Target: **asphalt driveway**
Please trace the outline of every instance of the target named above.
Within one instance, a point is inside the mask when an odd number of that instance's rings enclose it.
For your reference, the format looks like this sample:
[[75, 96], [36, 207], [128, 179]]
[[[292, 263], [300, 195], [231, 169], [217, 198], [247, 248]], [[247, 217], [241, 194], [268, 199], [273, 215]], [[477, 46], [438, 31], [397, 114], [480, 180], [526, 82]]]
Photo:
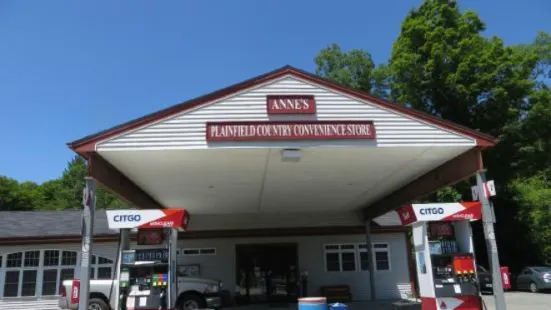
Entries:
[[[506, 295], [507, 310], [551, 310], [551, 293], [538, 293], [536, 294], [524, 292], [507, 292]], [[487, 306], [487, 310], [495, 310], [494, 296], [484, 296], [484, 300]]]

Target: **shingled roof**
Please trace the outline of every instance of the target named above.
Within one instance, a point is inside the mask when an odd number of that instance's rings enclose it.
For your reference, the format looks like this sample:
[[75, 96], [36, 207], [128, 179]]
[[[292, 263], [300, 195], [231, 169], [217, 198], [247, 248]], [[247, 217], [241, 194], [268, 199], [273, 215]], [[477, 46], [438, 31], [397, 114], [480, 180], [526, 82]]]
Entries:
[[[0, 212], [0, 240], [5, 239], [17, 238], [40, 237], [44, 238], [51, 237], [81, 236], [81, 228], [82, 210], [69, 210], [67, 211], [6, 211]], [[94, 235], [116, 235], [117, 231], [109, 230], [105, 210], [96, 210], [95, 214], [94, 231]]]

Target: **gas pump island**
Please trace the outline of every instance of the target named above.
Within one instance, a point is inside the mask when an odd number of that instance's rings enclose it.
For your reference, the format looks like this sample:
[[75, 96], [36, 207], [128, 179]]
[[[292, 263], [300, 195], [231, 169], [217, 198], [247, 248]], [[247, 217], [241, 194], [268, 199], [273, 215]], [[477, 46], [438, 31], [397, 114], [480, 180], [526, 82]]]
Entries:
[[[189, 213], [183, 209], [166, 209], [162, 210], [107, 210], [109, 228], [119, 230], [121, 235], [117, 271], [118, 282], [117, 293], [118, 300], [116, 304], [120, 310], [174, 309], [177, 299], [177, 284], [176, 275], [178, 232], [186, 230], [189, 220]], [[135, 245], [133, 245], [130, 238], [132, 233], [137, 233]]]
[[419, 288], [423, 310], [450, 310], [454, 309], [469, 310], [482, 310], [482, 302], [478, 282], [470, 222], [481, 219], [481, 202], [465, 202], [463, 203], [453, 203], [415, 204], [406, 206], [396, 211], [403, 225], [408, 225], [412, 227], [413, 239], [416, 259]]

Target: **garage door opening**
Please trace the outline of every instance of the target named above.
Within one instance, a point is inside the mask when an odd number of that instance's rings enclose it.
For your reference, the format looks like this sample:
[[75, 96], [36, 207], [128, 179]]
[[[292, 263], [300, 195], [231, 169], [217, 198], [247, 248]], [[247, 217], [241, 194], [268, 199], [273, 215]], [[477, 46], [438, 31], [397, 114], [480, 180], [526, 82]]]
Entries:
[[279, 303], [296, 302], [297, 298], [298, 285], [298, 259], [297, 244], [266, 244], [236, 245], [237, 289], [238, 287], [237, 298], [240, 303]]

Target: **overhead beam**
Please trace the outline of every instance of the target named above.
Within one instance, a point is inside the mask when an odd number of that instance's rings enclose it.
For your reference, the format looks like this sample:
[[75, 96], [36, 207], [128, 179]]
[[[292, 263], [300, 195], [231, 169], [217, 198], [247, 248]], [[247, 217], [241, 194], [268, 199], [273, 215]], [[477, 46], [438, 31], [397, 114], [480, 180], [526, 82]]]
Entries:
[[88, 162], [88, 174], [104, 186], [131, 204], [142, 209], [162, 209], [164, 207], [138, 186], [115, 167], [98, 154], [93, 152], [87, 154]]
[[481, 153], [480, 149], [474, 148], [454, 158], [411, 182], [387, 196], [363, 208], [362, 212], [365, 219], [371, 219], [394, 210], [400, 206], [411, 202], [411, 201], [425, 197], [441, 188], [455, 184], [472, 176], [479, 170], [483, 168]]

